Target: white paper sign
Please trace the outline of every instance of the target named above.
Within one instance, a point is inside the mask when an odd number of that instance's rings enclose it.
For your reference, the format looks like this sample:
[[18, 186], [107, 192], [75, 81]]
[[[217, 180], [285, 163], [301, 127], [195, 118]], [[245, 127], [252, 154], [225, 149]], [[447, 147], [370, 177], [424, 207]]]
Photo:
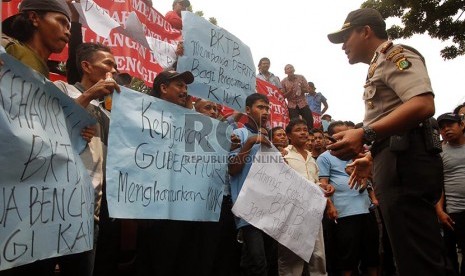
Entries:
[[235, 215], [242, 218], [254, 226], [260, 229], [288, 248], [303, 259], [308, 262], [313, 252], [316, 237], [317, 237], [326, 203], [323, 193], [317, 185], [307, 180], [284, 162], [264, 162], [268, 160], [278, 160], [268, 155], [280, 155], [276, 152], [270, 153], [259, 152], [253, 160], [257, 160], [252, 165], [246, 180], [232, 210]]

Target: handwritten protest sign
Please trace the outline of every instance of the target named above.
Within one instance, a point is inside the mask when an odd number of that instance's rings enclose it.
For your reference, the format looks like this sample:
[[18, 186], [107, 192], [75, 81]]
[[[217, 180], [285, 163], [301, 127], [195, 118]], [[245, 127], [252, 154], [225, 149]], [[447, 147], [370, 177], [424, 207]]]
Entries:
[[186, 71], [191, 71], [195, 78], [194, 83], [189, 86], [189, 90], [192, 95], [213, 101], [240, 111], [245, 111], [245, 100], [247, 96], [255, 92], [255, 68], [249, 47], [243, 43], [236, 37], [225, 30], [212, 24], [204, 19], [188, 12], [182, 12], [183, 23], [184, 55], [179, 57], [177, 70], [181, 72]]
[[[232, 210], [235, 215], [240, 217], [260, 229], [291, 250], [303, 259], [309, 261], [313, 251], [316, 237], [319, 231], [323, 214], [326, 204], [326, 200], [322, 192], [317, 185], [311, 183], [284, 162], [258, 162], [254, 161], [244, 184]], [[280, 152], [259, 152], [253, 160], [276, 160], [276, 158], [266, 158], [275, 155], [280, 156]]]
[[0, 145], [1, 150], [0, 165], [2, 169], [2, 179], [0, 183], [0, 253], [0, 271], [39, 260], [62, 255], [77, 253], [92, 249], [93, 237], [94, 189], [78, 154], [84, 148], [85, 144], [80, 136], [81, 129], [85, 126], [96, 124], [94, 120], [79, 106], [45, 78], [5, 53], [2, 48], [0, 56], [4, 64], [0, 70]]
[[111, 217], [124, 218], [162, 219], [197, 221], [218, 221], [221, 207], [223, 186], [226, 174], [227, 156], [229, 149], [228, 125], [190, 110], [150, 96], [130, 90], [125, 89], [120, 94], [114, 95], [108, 152], [107, 175], [107, 198]]

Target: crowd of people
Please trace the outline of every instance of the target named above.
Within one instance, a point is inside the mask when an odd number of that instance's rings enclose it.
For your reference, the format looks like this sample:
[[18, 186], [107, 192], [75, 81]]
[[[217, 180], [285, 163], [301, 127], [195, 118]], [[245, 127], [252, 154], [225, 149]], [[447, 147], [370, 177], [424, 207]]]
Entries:
[[[53, 275], [59, 271], [60, 275], [118, 275], [124, 269], [128, 275], [368, 275], [465, 275], [464, 264], [459, 265], [457, 253], [465, 248], [465, 103], [434, 120], [433, 93], [422, 55], [409, 46], [393, 44], [387, 37], [384, 20], [377, 10], [360, 8], [348, 15], [341, 30], [327, 36], [332, 43], [342, 43], [351, 64], [362, 62], [369, 65], [364, 95], [366, 114], [363, 124], [333, 119], [326, 112], [329, 106], [326, 98], [289, 64], [283, 69], [287, 77], [281, 80], [269, 71], [270, 58], [259, 59], [257, 77], [276, 86], [286, 99], [290, 120], [288, 124], [269, 129], [270, 102], [266, 95], [256, 93], [249, 95], [245, 102], [245, 122], [220, 117], [221, 106], [207, 99], [194, 98], [188, 94], [188, 85], [195, 81], [192, 72], [179, 72], [170, 67], [156, 75], [150, 95], [165, 101], [230, 123], [233, 128], [227, 175], [228, 184], [224, 192], [219, 222], [207, 222], [164, 220], [116, 220], [109, 217], [105, 191], [105, 165], [111, 107], [102, 108], [106, 98], [121, 91], [120, 86], [128, 84], [128, 74], [119, 74], [111, 48], [97, 43], [83, 43], [79, 15], [69, 0], [65, 4], [58, 0], [22, 0], [18, 14], [3, 20], [2, 44], [8, 53], [45, 77], [49, 78], [48, 59], [52, 53], [60, 53], [69, 42], [68, 81], [55, 81], [56, 86], [88, 111], [97, 121], [97, 125], [84, 128], [81, 136], [89, 143], [81, 157], [96, 189], [94, 239], [94, 250], [39, 261], [0, 272], [0, 275]], [[266, 148], [274, 148], [281, 152], [286, 164], [325, 192], [326, 208], [311, 258], [304, 260], [261, 230], [231, 212], [252, 165], [249, 158]], [[182, 29], [181, 13], [191, 4], [186, 0], [175, 0], [167, 18], [175, 28]], [[129, 268], [121, 266], [121, 253], [123, 245], [130, 249]], [[321, 125], [314, 124], [314, 117], [323, 119]], [[443, 139], [441, 145], [439, 131]]]

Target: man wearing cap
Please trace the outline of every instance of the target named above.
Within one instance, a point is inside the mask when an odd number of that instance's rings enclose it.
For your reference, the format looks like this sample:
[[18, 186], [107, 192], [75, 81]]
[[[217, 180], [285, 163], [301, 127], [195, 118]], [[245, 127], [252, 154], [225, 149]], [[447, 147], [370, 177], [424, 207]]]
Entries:
[[423, 57], [413, 48], [403, 45], [395, 45], [389, 41], [384, 20], [377, 10], [365, 8], [350, 12], [340, 30], [327, 36], [332, 43], [341, 43], [350, 64], [365, 63], [369, 65], [363, 96], [365, 103], [365, 116], [362, 128], [341, 132], [333, 135], [338, 141], [327, 147], [332, 154], [342, 159], [352, 158], [361, 152], [363, 144], [373, 144], [371, 153], [353, 162], [355, 169], [350, 180], [361, 181], [367, 177], [373, 165], [375, 190], [391, 241], [399, 275], [446, 275], [450, 267], [446, 267], [447, 259], [434, 207], [441, 195], [441, 185], [443, 180], [442, 163], [436, 146], [427, 149], [427, 142], [433, 140], [430, 129], [426, 127], [435, 110], [433, 92]]
[[[169, 220], [146, 220], [140, 223], [138, 228], [137, 255], [136, 261], [137, 275], [189, 275], [197, 273], [203, 269], [202, 263], [197, 261], [202, 257], [198, 254], [199, 247], [196, 242], [199, 239], [194, 236], [196, 232], [196, 222]], [[154, 80], [151, 95], [177, 105], [190, 108], [192, 107], [192, 102], [187, 92], [187, 84], [194, 82], [194, 76], [188, 71], [181, 73], [172, 70], [160, 72]], [[205, 275], [200, 272], [198, 275]]]
[[[464, 134], [465, 130], [465, 124], [463, 121], [463, 115], [451, 113], [444, 113], [437, 119], [442, 136], [446, 143], [442, 147], [443, 150], [441, 154], [444, 167], [444, 191], [440, 200], [436, 206], [436, 210], [438, 217], [444, 228], [444, 236], [446, 240], [452, 240], [451, 250], [449, 255], [457, 272], [458, 272], [458, 265], [456, 247], [465, 252], [465, 138]], [[462, 261], [461, 268], [461, 275], [465, 275], [465, 262]]]
[[168, 71], [163, 71], [158, 74], [154, 80], [152, 91], [152, 95], [177, 105], [192, 109], [192, 105], [191, 96], [188, 95], [187, 90], [187, 84], [191, 84], [194, 80], [194, 77], [190, 71], [186, 71], [181, 73], [171, 70]]
[[178, 30], [182, 30], [182, 22], [181, 13], [182, 11], [186, 11], [187, 9], [190, 5], [190, 1], [188, 0], [175, 0], [173, 1], [172, 10], [168, 12], [165, 16], [165, 19], [170, 23], [172, 27]]
[[7, 53], [11, 55], [48, 78], [50, 73], [46, 62], [52, 53], [60, 53], [69, 41], [70, 37], [70, 12], [65, 3], [55, 0], [23, 0], [19, 7], [19, 13], [8, 18], [2, 22], [2, 28], [4, 35], [2, 35], [2, 45], [5, 49]]

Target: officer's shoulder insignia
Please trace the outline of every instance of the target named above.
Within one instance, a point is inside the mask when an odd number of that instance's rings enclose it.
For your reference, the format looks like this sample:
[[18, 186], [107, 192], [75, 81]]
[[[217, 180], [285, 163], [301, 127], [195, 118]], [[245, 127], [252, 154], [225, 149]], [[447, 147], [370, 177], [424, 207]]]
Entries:
[[396, 61], [396, 65], [398, 69], [399, 70], [401, 71], [406, 70], [412, 66], [411, 62], [406, 59], [408, 58], [402, 57]]
[[404, 50], [404, 48], [400, 46], [399, 47], [395, 47], [388, 55], [387, 53], [386, 60], [390, 60], [397, 55], [403, 52]]
[[383, 55], [384, 54], [393, 46], [393, 43], [390, 41], [384, 45], [381, 49], [380, 51]]
[[378, 65], [375, 63], [374, 63], [370, 65], [368, 72], [368, 78], [371, 78], [374, 74], [374, 73], [376, 70]]

